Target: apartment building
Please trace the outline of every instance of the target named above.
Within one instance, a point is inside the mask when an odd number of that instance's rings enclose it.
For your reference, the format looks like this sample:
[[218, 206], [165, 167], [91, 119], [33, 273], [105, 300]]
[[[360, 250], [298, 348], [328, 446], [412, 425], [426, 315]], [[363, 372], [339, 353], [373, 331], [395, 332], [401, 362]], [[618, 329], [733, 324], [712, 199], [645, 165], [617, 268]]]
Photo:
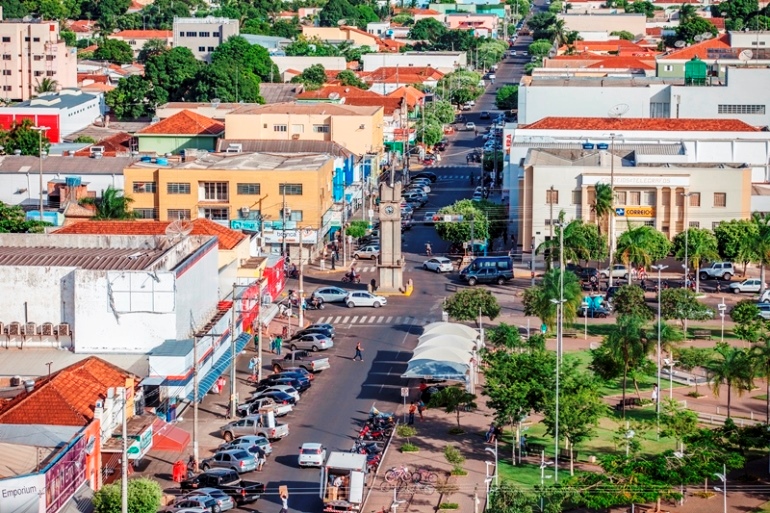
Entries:
[[225, 117], [225, 138], [230, 139], [300, 140], [333, 141], [358, 155], [381, 153], [383, 145], [384, 113], [382, 106], [355, 106], [324, 104], [308, 104], [287, 102], [267, 105], [256, 105], [246, 106], [228, 113]]
[[77, 87], [77, 65], [76, 48], [67, 48], [60, 36], [59, 22], [4, 22], [0, 23], [0, 68], [2, 72], [0, 79], [0, 98], [9, 101], [27, 100], [36, 95], [36, 89], [44, 79], [54, 80], [59, 88]]
[[106, 36], [109, 38], [124, 41], [130, 46], [136, 58], [146, 43], [152, 40], [159, 40], [165, 43], [167, 47], [173, 46], [173, 32], [169, 30], [125, 30]]
[[173, 47], [187, 47], [197, 59], [209, 62], [211, 61], [211, 55], [218, 46], [232, 36], [239, 36], [239, 20], [213, 17], [203, 18], [174, 18], [173, 29]]

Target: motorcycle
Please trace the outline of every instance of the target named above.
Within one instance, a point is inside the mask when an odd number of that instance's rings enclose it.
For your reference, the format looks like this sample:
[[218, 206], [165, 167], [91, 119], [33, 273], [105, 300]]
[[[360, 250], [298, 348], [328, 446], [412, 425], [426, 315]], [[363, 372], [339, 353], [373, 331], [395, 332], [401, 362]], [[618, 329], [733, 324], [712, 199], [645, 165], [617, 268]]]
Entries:
[[285, 277], [293, 279], [298, 279], [300, 274], [298, 269], [293, 269], [289, 270], [284, 270]]
[[305, 303], [305, 309], [308, 310], [320, 310], [324, 309], [324, 305], [322, 301], [316, 301], [312, 300], [310, 301]]
[[373, 404], [369, 412], [369, 420], [378, 419], [383, 419], [393, 423], [395, 413], [380, 412]]
[[365, 425], [359, 433], [358, 440], [370, 440], [383, 441], [390, 434], [383, 430], [373, 430], [369, 425]]
[[341, 282], [346, 283], [360, 283], [360, 275], [348, 273], [346, 273], [342, 278]]

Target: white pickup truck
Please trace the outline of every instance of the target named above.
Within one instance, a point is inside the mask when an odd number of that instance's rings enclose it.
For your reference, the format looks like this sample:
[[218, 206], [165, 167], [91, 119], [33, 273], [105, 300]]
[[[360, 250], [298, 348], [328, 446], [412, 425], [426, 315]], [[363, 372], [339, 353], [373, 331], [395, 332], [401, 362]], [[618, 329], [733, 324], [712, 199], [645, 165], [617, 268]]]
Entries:
[[277, 418], [283, 416], [293, 411], [293, 406], [290, 404], [279, 404], [269, 397], [264, 397], [243, 403], [237, 406], [237, 413], [238, 417], [245, 417], [268, 411], [272, 411]]
[[344, 452], [331, 452], [325, 464], [321, 469], [320, 490], [320, 497], [323, 501], [324, 506], [323, 513], [360, 512], [363, 505], [367, 467], [365, 454], [356, 454]]

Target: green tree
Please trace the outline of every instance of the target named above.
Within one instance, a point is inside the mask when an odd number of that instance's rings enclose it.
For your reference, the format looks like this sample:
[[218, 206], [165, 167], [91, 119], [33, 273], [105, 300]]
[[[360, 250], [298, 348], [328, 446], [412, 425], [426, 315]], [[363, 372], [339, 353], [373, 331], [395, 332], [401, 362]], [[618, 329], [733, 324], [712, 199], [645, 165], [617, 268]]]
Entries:
[[654, 316], [653, 310], [646, 304], [644, 292], [641, 287], [634, 285], [623, 285], [618, 288], [613, 297], [613, 309], [618, 316], [629, 315], [638, 317], [644, 320], [651, 320]]
[[592, 258], [590, 241], [586, 238], [587, 232], [584, 228], [583, 220], [574, 220], [569, 222], [562, 228], [564, 221], [564, 211], [559, 212], [559, 225], [556, 226], [554, 237], [541, 243], [536, 249], [536, 254], [545, 253], [549, 262], [561, 260], [559, 253], [563, 246], [564, 256], [564, 262], [573, 262], [586, 261]]
[[[40, 156], [41, 142], [39, 132], [32, 129], [34, 123], [29, 119], [25, 119], [21, 121], [14, 121], [9, 131], [0, 130], [0, 143], [4, 148], [5, 154], [14, 154], [18, 149], [22, 155], [29, 155]], [[42, 144], [42, 150], [47, 153], [50, 148], [50, 141], [43, 133]]]
[[437, 85], [437, 90], [448, 93], [443, 97], [449, 99], [452, 103], [459, 106], [471, 100], [475, 100], [483, 93], [483, 89], [478, 86], [481, 79], [481, 75], [475, 72], [463, 70], [459, 70], [444, 75], [439, 81]]
[[679, 233], [674, 237], [673, 244], [673, 249], [677, 259], [684, 260], [686, 254], [695, 271], [696, 277], [696, 292], [699, 292], [700, 273], [699, 271], [702, 264], [711, 260], [715, 260], [719, 258], [717, 239], [710, 230], [698, 228], [690, 228], [683, 232]]
[[503, 110], [512, 110], [518, 108], [518, 86], [514, 85], [506, 85], [499, 88], [496, 93], [495, 102], [497, 108]]
[[655, 7], [653, 3], [649, 1], [634, 1], [626, 6], [625, 9], [627, 13], [637, 13], [644, 14], [648, 18], [653, 18], [655, 14]]
[[602, 379], [609, 380], [622, 376], [622, 414], [625, 419], [625, 404], [628, 376], [633, 369], [645, 363], [651, 348], [651, 343], [644, 330], [644, 322], [642, 318], [631, 315], [619, 316], [617, 321], [603, 341], [600, 347], [592, 351], [592, 362], [591, 367]]
[[437, 222], [435, 226], [437, 233], [441, 239], [451, 242], [461, 244], [471, 240], [471, 232], [474, 240], [486, 240], [489, 236], [489, 221], [480, 209], [470, 200], [461, 200], [451, 205], [441, 208], [438, 212], [439, 215], [461, 215], [464, 219], [459, 222]]
[[553, 49], [553, 43], [546, 39], [539, 39], [530, 44], [528, 49], [530, 54], [535, 57], [543, 58], [548, 56], [549, 52]]
[[763, 292], [764, 290], [766, 281], [765, 274], [767, 264], [770, 263], [770, 215], [765, 213], [753, 212], [751, 221], [756, 225], [756, 233], [750, 239], [750, 243], [756, 254], [756, 261], [760, 266], [760, 276]]
[[260, 79], [252, 72], [234, 63], [221, 61], [200, 68], [195, 77], [191, 82], [191, 86], [187, 93], [187, 98], [193, 101], [207, 102], [218, 97], [222, 102], [247, 102], [264, 103], [264, 99], [260, 94]]
[[141, 63], [146, 63], [150, 57], [160, 55], [167, 51], [168, 47], [165, 41], [160, 39], [150, 39], [144, 44], [137, 57], [137, 61]]
[[614, 31], [609, 35], [619, 37], [619, 39], [623, 40], [632, 41], [635, 39], [635, 35], [630, 32], [623, 30], [619, 31]]
[[340, 56], [342, 54], [338, 47], [328, 44], [316, 37], [310, 38], [300, 35], [297, 39], [290, 44], [286, 46], [284, 50], [287, 56]]
[[607, 219], [612, 212], [613, 204], [612, 189], [610, 184], [602, 183], [597, 183], [595, 186], [595, 194], [594, 201], [591, 205], [591, 210], [595, 213], [600, 234], [601, 232], [601, 222]]
[[753, 368], [749, 352], [745, 349], [733, 347], [725, 343], [718, 343], [712, 360], [705, 366], [710, 378], [710, 385], [715, 396], [719, 397], [721, 384], [725, 384], [727, 388], [727, 417], [731, 418], [731, 406], [732, 390], [735, 389], [739, 396], [753, 387]]
[[499, 238], [507, 233], [507, 210], [505, 205], [488, 200], [477, 201], [477, 207], [485, 216], [489, 223], [489, 234], [488, 239], [494, 239]]
[[433, 18], [423, 18], [414, 23], [407, 37], [411, 40], [429, 40], [431, 41], [436, 40], [442, 36], [447, 32], [447, 29], [443, 23]]
[[26, 213], [20, 205], [10, 205], [0, 202], [0, 233], [43, 233], [45, 228], [49, 223], [31, 220], [26, 220]]
[[[544, 274], [542, 282], [534, 287], [525, 289], [522, 301], [525, 315], [538, 317], [550, 330], [555, 326], [557, 315], [557, 305], [551, 301], [560, 299], [560, 269], [556, 268], [548, 271]], [[574, 273], [565, 271], [563, 275], [563, 298], [565, 302], [563, 306], [563, 315], [564, 323], [570, 323], [575, 319], [578, 310], [582, 304], [582, 291], [577, 277]]]
[[527, 24], [533, 33], [533, 40], [546, 39], [551, 39], [553, 32], [553, 27], [556, 23], [557, 19], [554, 13], [546, 12], [538, 12], [532, 16], [527, 20]]
[[83, 204], [94, 205], [96, 209], [95, 219], [132, 219], [136, 217], [135, 213], [130, 210], [130, 204], [134, 201], [131, 197], [124, 196], [122, 190], [113, 188], [112, 186], [108, 186], [106, 190], [103, 190], [101, 198], [85, 198], [80, 202]]
[[98, 47], [94, 52], [94, 59], [106, 61], [116, 64], [128, 64], [133, 62], [133, 52], [130, 46], [125, 42], [121, 40], [105, 38], [98, 43]]
[[734, 20], [739, 20], [746, 22], [756, 14], [759, 10], [759, 5], [757, 0], [726, 0], [726, 1], [719, 3], [717, 7], [723, 17]]
[[77, 43], [77, 37], [73, 31], [67, 30], [60, 30], [60, 37], [65, 41], [65, 45], [69, 47], [75, 47]]
[[[676, 28], [677, 38], [691, 43], [695, 40], [695, 36], [701, 35], [705, 33], [709, 33], [713, 36], [717, 35], [718, 31], [716, 27], [709, 21], [697, 15], [684, 21], [680, 21], [680, 25]], [[692, 7], [692, 4], [684, 4], [683, 7]]]
[[364, 30], [366, 29], [368, 23], [375, 22], [379, 21], [379, 18], [375, 12], [370, 5], [360, 4], [355, 6], [356, 12], [357, 10], [355, 24], [359, 29]]
[[458, 321], [477, 320], [481, 315], [493, 320], [500, 314], [501, 308], [497, 300], [490, 290], [479, 288], [469, 288], [460, 291], [445, 300], [443, 304], [443, 310], [447, 312], [450, 317]]
[[292, 83], [301, 83], [308, 89], [319, 89], [326, 81], [326, 75], [325, 68], [320, 64], [314, 64], [307, 68], [301, 73], [293, 78], [292, 79]]
[[415, 140], [423, 143], [427, 147], [432, 147], [443, 139], [444, 135], [442, 124], [436, 119], [431, 116], [427, 116], [423, 119], [419, 119], [415, 126]]
[[252, 73], [261, 81], [270, 82], [278, 80], [280, 76], [277, 67], [270, 57], [267, 49], [259, 45], [252, 45], [245, 38], [238, 36], [231, 36], [227, 41], [217, 46], [211, 57], [211, 61], [212, 65], [225, 65], [231, 68], [239, 69], [243, 69]]
[[698, 301], [696, 295], [692, 290], [685, 288], [678, 288], [674, 289], [665, 289], [660, 292], [661, 312], [662, 317], [667, 320], [674, 319], [678, 319], [684, 329], [686, 320], [705, 320], [713, 317], [713, 312], [709, 308]]
[[145, 78], [154, 85], [159, 104], [171, 101], [183, 101], [193, 84], [195, 78], [203, 66], [195, 57], [189, 49], [181, 46], [148, 56], [145, 66]]
[[753, 363], [759, 374], [765, 377], [766, 385], [766, 423], [770, 425], [770, 334], [766, 331], [764, 331], [759, 341], [752, 346], [750, 354]]
[[464, 388], [460, 388], [455, 386], [451, 386], [443, 389], [431, 396], [428, 406], [431, 407], [443, 408], [446, 413], [456, 413], [456, 418], [457, 426], [460, 427], [460, 418], [461, 412], [470, 409], [475, 409], [477, 406], [475, 402], [476, 398], [475, 394], [468, 393]]
[[[701, 348], [692, 347], [688, 348], [679, 348], [671, 354], [678, 362], [679, 367], [689, 372], [691, 372], [697, 368], [705, 368], [705, 365], [711, 360], [713, 351], [711, 348]], [[699, 396], [699, 385], [697, 379], [695, 382], [695, 394]]]
[[[128, 513], [154, 513], [160, 508], [163, 492], [158, 482], [147, 478], [129, 479], [128, 486]], [[121, 488], [120, 483], [106, 485], [94, 494], [93, 503], [95, 513], [121, 513]]]
[[454, 108], [450, 102], [446, 101], [434, 101], [427, 103], [424, 107], [426, 116], [431, 116], [437, 119], [442, 124], [449, 124], [454, 122], [455, 116]]
[[747, 324], [756, 322], [760, 315], [760, 311], [753, 300], [748, 299], [739, 301], [731, 310], [730, 313], [731, 319], [737, 324]]
[[680, 453], [684, 453], [684, 441], [687, 437], [696, 433], [698, 429], [698, 417], [695, 412], [684, 407], [677, 401], [671, 399], [667, 399], [663, 401], [662, 414], [660, 417], [660, 421], [663, 428], [661, 432], [662, 436], [674, 438], [677, 444], [677, 449]]
[[29, 8], [23, 3], [19, 0], [7, 0], [3, 2], [3, 14], [4, 18], [8, 20], [15, 19], [22, 19], [30, 14]]
[[728, 261], [743, 263], [743, 270], [742, 274], [745, 276], [748, 263], [758, 261], [759, 257], [753, 246], [753, 240], [758, 236], [758, 225], [751, 220], [743, 219], [735, 219], [737, 220], [724, 221], [719, 223], [714, 230], [714, 234], [717, 240], [717, 249], [722, 258]]
[[488, 330], [488, 340], [491, 345], [501, 349], [514, 350], [518, 350], [524, 347], [522, 339], [516, 326], [501, 323], [498, 325]]
[[154, 112], [157, 104], [151, 102], [153, 88], [152, 84], [143, 77], [138, 75], [133, 75], [119, 80], [117, 88], [107, 93], [105, 102], [119, 119], [135, 119], [140, 117], [147, 116]]
[[365, 236], [369, 228], [369, 224], [368, 221], [362, 220], [354, 220], [349, 223], [345, 230], [345, 234], [351, 236], [355, 239], [359, 239]]
[[329, 0], [323, 7], [319, 14], [319, 24], [323, 27], [336, 27], [340, 21], [344, 20], [348, 25], [355, 24], [358, 14], [355, 8], [346, 0]]
[[[560, 370], [560, 397], [558, 418], [559, 422], [559, 435], [567, 440], [570, 451], [570, 474], [574, 476], [574, 447], [593, 436], [599, 419], [607, 413], [607, 405], [602, 399], [599, 389], [599, 384], [592, 374], [580, 370], [574, 360], [566, 359]], [[555, 400], [555, 395], [551, 392], [543, 420], [549, 434], [554, 434], [556, 421]]]
[[[357, 87], [361, 89], [365, 90], [369, 89], [369, 85], [365, 82], [358, 78], [354, 72], [350, 70], [344, 70], [339, 72], [336, 78], [340, 85], [347, 86]], [[325, 76], [324, 79], [325, 82]]]
[[[636, 227], [631, 227], [629, 223], [628, 229], [620, 235], [617, 241], [616, 258], [624, 263], [628, 269], [632, 265], [641, 265], [647, 268], [655, 261], [666, 257], [670, 250], [670, 244], [667, 238], [660, 232], [649, 226], [643, 225]], [[628, 273], [629, 285], [631, 282], [631, 273]]]

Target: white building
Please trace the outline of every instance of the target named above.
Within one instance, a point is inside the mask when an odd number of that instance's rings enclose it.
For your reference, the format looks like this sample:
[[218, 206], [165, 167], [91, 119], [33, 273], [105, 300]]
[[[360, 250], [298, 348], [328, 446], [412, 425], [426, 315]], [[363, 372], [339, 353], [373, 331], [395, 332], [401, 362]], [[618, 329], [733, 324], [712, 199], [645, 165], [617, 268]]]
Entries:
[[[10, 329], [0, 339], [8, 347], [65, 347], [79, 353], [147, 353], [167, 340], [181, 340], [189, 338], [212, 318], [218, 304], [218, 250], [216, 237], [203, 236], [171, 237], [58, 235], [54, 237], [43, 234], [1, 234], [0, 239], [0, 300], [1, 322]], [[36, 326], [68, 325], [69, 340], [46, 335], [46, 330], [36, 332]], [[9, 328], [19, 322], [23, 328], [18, 336]]]
[[[768, 159], [770, 155], [770, 133], [736, 120], [687, 120], [588, 118], [558, 118], [552, 117], [527, 125], [507, 125], [503, 135], [509, 163], [503, 179], [503, 196], [510, 199], [511, 222], [518, 241], [527, 249], [534, 235], [537, 245], [550, 235], [551, 210], [556, 218], [562, 209], [568, 219], [594, 220], [591, 208], [596, 182], [609, 183], [614, 174], [616, 208], [623, 208], [620, 221], [615, 223], [617, 233], [624, 232], [628, 225], [624, 219], [653, 226], [672, 238], [687, 226], [709, 228], [724, 220], [749, 217], [751, 210], [752, 183], [768, 181]], [[691, 194], [686, 209], [682, 203], [683, 194]]]
[[321, 64], [325, 70], [333, 71], [347, 69], [346, 61], [344, 57], [339, 57], [331, 56], [325, 57], [287, 56], [272, 56], [273, 63], [277, 66], [280, 74], [282, 74], [288, 70], [292, 70], [301, 72], [315, 64]]
[[644, 14], [626, 13], [598, 13], [592, 12], [588, 14], [571, 14], [571, 10], [569, 14], [558, 14], [557, 17], [564, 21], [567, 30], [579, 32], [584, 40], [593, 40], [595, 35], [600, 34], [608, 34], [618, 31], [626, 31], [635, 35], [645, 35], [646, 31], [646, 18]]
[[364, 72], [370, 72], [383, 67], [431, 67], [445, 73], [451, 72], [460, 69], [464, 69], [467, 65], [467, 57], [466, 52], [415, 52], [393, 53], [375, 53], [365, 54], [362, 56]]
[[523, 77], [520, 83], [518, 101], [518, 120], [520, 124], [533, 123], [547, 117], [604, 117], [610, 115], [635, 118], [737, 119], [754, 126], [770, 126], [770, 67], [729, 67], [725, 79], [714, 77], [708, 80], [705, 86], [686, 86], [683, 78], [630, 77], [577, 77], [568, 75], [570, 70], [552, 70], [556, 76]]
[[213, 17], [209, 16], [204, 18], [174, 18], [173, 27], [173, 47], [187, 47], [197, 59], [209, 62], [211, 61], [211, 55], [218, 46], [232, 36], [239, 36], [239, 20]]

